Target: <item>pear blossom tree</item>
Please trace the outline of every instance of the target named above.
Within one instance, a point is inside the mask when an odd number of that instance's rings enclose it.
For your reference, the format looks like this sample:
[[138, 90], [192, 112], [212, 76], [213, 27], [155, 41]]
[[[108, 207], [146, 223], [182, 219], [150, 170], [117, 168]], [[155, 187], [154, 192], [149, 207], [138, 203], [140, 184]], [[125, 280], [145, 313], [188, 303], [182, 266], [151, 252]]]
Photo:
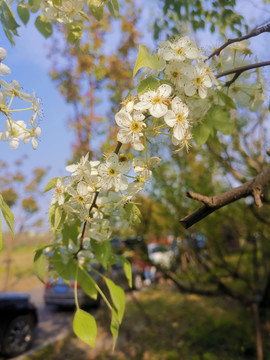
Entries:
[[[47, 262], [46, 252], [54, 253], [50, 258], [55, 276], [60, 275], [67, 281], [74, 279], [91, 298], [101, 296], [111, 312], [111, 330], [115, 346], [125, 307], [125, 292], [109, 278], [110, 265], [121, 262], [130, 286], [132, 282], [131, 266], [123, 256], [113, 253], [110, 242], [112, 224], [117, 220], [124, 227], [139, 223], [141, 214], [135, 198], [146, 186], [162, 159], [151, 153], [149, 144], [156, 142], [162, 137], [173, 152], [192, 151], [193, 146], [203, 146], [210, 137], [215, 137], [217, 133], [224, 135], [232, 135], [236, 120], [234, 115], [238, 105], [238, 96], [248, 88], [248, 96], [253, 100], [252, 107], [260, 106], [265, 99], [265, 85], [259, 68], [270, 65], [270, 61], [258, 62], [251, 56], [246, 40], [270, 31], [270, 24], [256, 29], [245, 35], [227, 41], [219, 48], [208, 54], [189, 37], [179, 35], [159, 43], [156, 52], [152, 52], [144, 45], [139, 45], [138, 55], [133, 70], [135, 85], [121, 102], [115, 116], [117, 131], [115, 148], [100, 161], [91, 158], [88, 152], [79, 161], [66, 167], [67, 173], [65, 177], [51, 179], [43, 192], [54, 190], [49, 211], [49, 221], [56, 238], [54, 242], [38, 249], [35, 256], [34, 264], [38, 277], [43, 281]], [[36, 26], [46, 38], [52, 34], [52, 23], [66, 24], [68, 33], [67, 40], [76, 44], [82, 37], [82, 19], [90, 20], [85, 6], [97, 20], [101, 19], [105, 7], [113, 17], [120, 12], [117, 0], [108, 1], [96, 0], [82, 1], [64, 0], [52, 0], [32, 1], [18, 3], [18, 16], [26, 24], [31, 12], [41, 11], [36, 20]], [[36, 149], [41, 130], [37, 122], [40, 114], [39, 101], [36, 96], [23, 93], [19, 83], [14, 80], [11, 85], [1, 80], [0, 109], [5, 118], [5, 130], [0, 132], [0, 140], [9, 142], [11, 148], [17, 148], [20, 142], [27, 143], [31, 140], [33, 149]], [[204, 204], [201, 208], [180, 221], [187, 228], [219, 208], [239, 199], [252, 195], [257, 206], [262, 207], [262, 191], [270, 182], [270, 168], [269, 166], [253, 179], [225, 193], [211, 197], [189, 192], [188, 196]], [[76, 312], [73, 323], [74, 333], [90, 346], [94, 346], [98, 328], [94, 317], [80, 308], [75, 285]], [[17, 26], [13, 12], [6, 2], [2, 0], [2, 13], [6, 20], [4, 27], [6, 33], [12, 42]], [[0, 196], [0, 208], [9, 228], [13, 232], [13, 214]], [[32, 111], [28, 126], [24, 121], [14, 119], [13, 114], [19, 111]], [[13, 101], [15, 96], [31, 105], [26, 108], [13, 110]], [[1, 59], [0, 74], [4, 77], [10, 69], [2, 62], [7, 54], [1, 47], [0, 52]], [[101, 288], [92, 275], [92, 271], [102, 278], [107, 287], [107, 291]], [[100, 265], [104, 271], [97, 270], [96, 263]], [[124, 148], [133, 149], [125, 152]]]

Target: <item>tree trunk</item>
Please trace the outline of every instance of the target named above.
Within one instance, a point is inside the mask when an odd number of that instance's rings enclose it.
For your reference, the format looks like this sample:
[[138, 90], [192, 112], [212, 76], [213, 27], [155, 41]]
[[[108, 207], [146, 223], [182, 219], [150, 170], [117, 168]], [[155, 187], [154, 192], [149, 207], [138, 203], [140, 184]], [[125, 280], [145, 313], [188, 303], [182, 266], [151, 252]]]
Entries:
[[256, 303], [252, 304], [252, 309], [254, 322], [255, 330], [256, 342], [256, 346], [257, 360], [263, 360], [263, 352], [262, 335], [260, 321], [259, 314], [259, 310], [258, 305], [259, 304]]

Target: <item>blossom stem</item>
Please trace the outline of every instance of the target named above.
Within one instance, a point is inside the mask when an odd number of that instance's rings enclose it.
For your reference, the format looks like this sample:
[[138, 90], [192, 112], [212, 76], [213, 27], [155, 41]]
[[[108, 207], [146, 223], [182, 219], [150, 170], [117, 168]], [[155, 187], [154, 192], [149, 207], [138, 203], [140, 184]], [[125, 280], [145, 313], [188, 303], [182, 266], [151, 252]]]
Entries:
[[24, 111], [33, 110], [33, 107], [28, 107], [30, 108], [19, 109], [15, 109], [9, 111], [13, 112]]
[[12, 103], [14, 98], [14, 94], [12, 94], [12, 95], [9, 102], [8, 106], [8, 110], [11, 111], [13, 110], [10, 110], [10, 107]]

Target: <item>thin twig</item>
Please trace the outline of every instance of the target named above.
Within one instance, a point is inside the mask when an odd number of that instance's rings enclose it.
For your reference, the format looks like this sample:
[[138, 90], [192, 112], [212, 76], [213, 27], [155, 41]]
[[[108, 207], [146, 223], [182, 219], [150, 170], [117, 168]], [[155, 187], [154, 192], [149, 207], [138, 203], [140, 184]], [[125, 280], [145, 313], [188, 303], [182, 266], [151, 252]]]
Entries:
[[216, 78], [218, 78], [232, 74], [234, 74], [233, 78], [225, 83], [225, 86], [228, 87], [244, 72], [250, 70], [261, 67], [268, 66], [270, 65], [270, 61], [264, 61], [266, 62], [262, 62], [253, 64], [246, 65], [241, 67], [239, 67], [222, 72], [216, 75]]
[[270, 32], [270, 24], [268, 24], [266, 25], [261, 27], [253, 30], [248, 34], [247, 35], [231, 39], [228, 39], [226, 43], [225, 43], [220, 47], [213, 52], [208, 58], [209, 59], [217, 55], [218, 56], [222, 50], [233, 43], [243, 41], [248, 39], [259, 35], [265, 32]]

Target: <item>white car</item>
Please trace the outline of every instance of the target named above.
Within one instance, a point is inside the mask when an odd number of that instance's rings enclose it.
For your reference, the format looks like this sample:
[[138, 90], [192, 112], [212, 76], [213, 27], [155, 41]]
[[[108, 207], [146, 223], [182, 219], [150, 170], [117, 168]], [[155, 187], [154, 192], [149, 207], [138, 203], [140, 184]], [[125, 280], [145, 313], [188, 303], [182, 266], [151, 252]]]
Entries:
[[175, 253], [166, 246], [166, 245], [154, 243], [152, 243], [148, 245], [148, 251], [149, 257], [153, 264], [161, 267], [165, 269], [170, 269], [173, 265], [175, 261]]

